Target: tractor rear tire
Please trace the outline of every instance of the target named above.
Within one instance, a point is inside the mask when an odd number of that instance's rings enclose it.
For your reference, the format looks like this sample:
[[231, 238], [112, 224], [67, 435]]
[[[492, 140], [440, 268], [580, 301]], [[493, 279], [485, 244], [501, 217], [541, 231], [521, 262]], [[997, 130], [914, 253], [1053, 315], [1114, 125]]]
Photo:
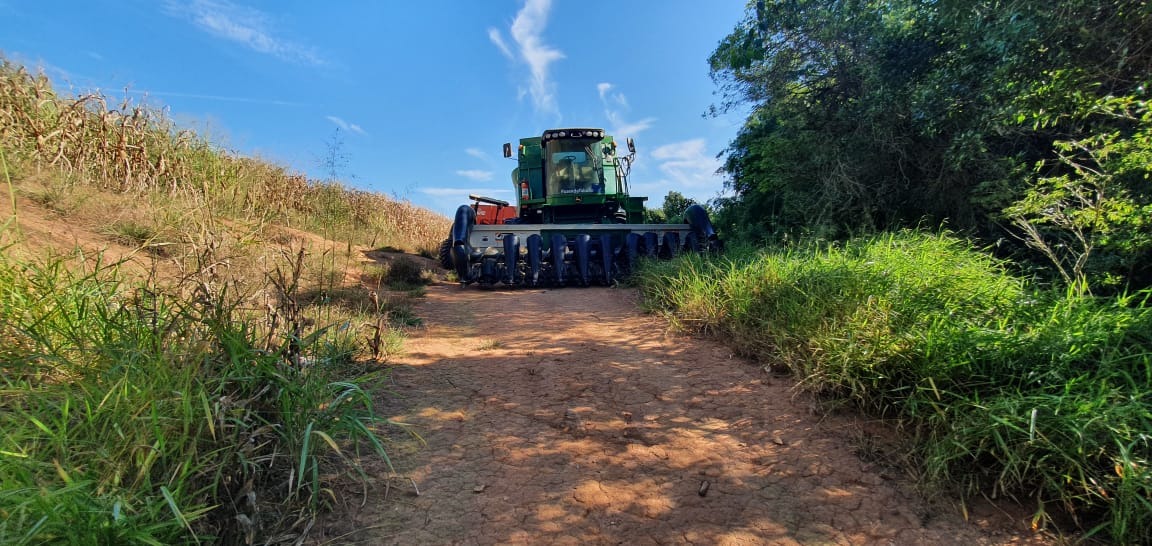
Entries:
[[451, 239], [445, 239], [440, 245], [438, 252], [438, 257], [441, 267], [447, 270], [452, 270], [454, 266], [451, 254]]

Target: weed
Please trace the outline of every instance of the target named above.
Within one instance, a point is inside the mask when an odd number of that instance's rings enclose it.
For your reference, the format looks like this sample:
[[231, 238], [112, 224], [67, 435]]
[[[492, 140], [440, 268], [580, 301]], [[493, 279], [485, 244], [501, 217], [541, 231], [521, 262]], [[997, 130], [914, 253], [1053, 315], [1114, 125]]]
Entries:
[[49, 180], [41, 184], [28, 183], [22, 192], [33, 202], [47, 209], [62, 215], [68, 215], [74, 213], [83, 206], [90, 196], [89, 192], [73, 183], [58, 178]]
[[388, 273], [389, 269], [386, 265], [382, 265], [378, 263], [374, 263], [363, 266], [363, 272], [361, 276], [362, 281], [369, 286], [378, 287], [384, 284]]
[[422, 325], [422, 319], [414, 314], [410, 306], [404, 305], [396, 305], [388, 310], [387, 314], [391, 323], [397, 326], [406, 327], [414, 327]]
[[370, 327], [373, 334], [368, 338], [368, 343], [373, 359], [379, 361], [386, 361], [388, 358], [401, 352], [404, 338], [402, 330], [390, 326], [385, 320], [385, 316], [381, 315]]
[[483, 341], [477, 346], [477, 350], [482, 351], [486, 351], [495, 350], [499, 349], [503, 347], [503, 343], [501, 341], [493, 339], [488, 339]]
[[420, 298], [426, 296], [427, 292], [427, 288], [423, 286], [418, 286], [410, 289], [405, 292], [405, 296], [409, 298]]

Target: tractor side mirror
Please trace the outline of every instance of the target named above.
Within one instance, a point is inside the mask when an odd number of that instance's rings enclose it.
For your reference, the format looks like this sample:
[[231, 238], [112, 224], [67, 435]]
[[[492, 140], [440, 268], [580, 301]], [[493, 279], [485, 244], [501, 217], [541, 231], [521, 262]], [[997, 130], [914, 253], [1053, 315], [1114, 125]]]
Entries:
[[512, 155], [512, 148], [510, 143], [504, 143], [503, 146], [503, 156], [506, 158], [510, 158]]
[[633, 138], [629, 137], [626, 139], [627, 147], [630, 153], [635, 153], [636, 151], [634, 143]]

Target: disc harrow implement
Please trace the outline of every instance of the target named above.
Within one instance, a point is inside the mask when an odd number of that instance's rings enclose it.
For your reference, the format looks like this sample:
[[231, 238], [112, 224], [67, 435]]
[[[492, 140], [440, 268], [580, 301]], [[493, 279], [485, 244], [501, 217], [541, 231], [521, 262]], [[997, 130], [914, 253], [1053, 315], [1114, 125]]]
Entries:
[[722, 246], [705, 209], [693, 203], [675, 223], [644, 224], [644, 198], [628, 194], [628, 175], [635, 156], [635, 144], [627, 138], [628, 155], [618, 156], [615, 140], [600, 129], [559, 129], [545, 131], [541, 137], [522, 138], [514, 154], [512, 144], [504, 144], [504, 157], [518, 160], [512, 175], [518, 204], [471, 194], [472, 204], [458, 207], [449, 236], [440, 247], [439, 260], [443, 268], [453, 270], [462, 285], [521, 287], [612, 285], [630, 274], [642, 258], [670, 259], [684, 252], [715, 252]]

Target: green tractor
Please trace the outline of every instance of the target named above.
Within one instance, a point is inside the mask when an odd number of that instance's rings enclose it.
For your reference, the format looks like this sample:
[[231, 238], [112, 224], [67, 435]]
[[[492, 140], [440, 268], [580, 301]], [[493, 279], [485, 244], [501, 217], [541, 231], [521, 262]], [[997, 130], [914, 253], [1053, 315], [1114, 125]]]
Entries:
[[[511, 214], [509, 202], [473, 195], [474, 204], [458, 207], [449, 237], [441, 247], [441, 265], [455, 271], [461, 284], [520, 286], [610, 285], [630, 273], [641, 257], [670, 258], [682, 252], [701, 252], [719, 249], [720, 243], [705, 208], [694, 204], [684, 213], [684, 223], [644, 224], [644, 203], [648, 198], [629, 195], [628, 175], [636, 154], [632, 138], [626, 139], [627, 155], [619, 155], [616, 140], [601, 129], [571, 128], [546, 130], [541, 136], [521, 139], [517, 148], [504, 143], [503, 156], [516, 159], [519, 165], [512, 172], [512, 180], [517, 193], [517, 203]], [[479, 213], [492, 220], [477, 221]]]

